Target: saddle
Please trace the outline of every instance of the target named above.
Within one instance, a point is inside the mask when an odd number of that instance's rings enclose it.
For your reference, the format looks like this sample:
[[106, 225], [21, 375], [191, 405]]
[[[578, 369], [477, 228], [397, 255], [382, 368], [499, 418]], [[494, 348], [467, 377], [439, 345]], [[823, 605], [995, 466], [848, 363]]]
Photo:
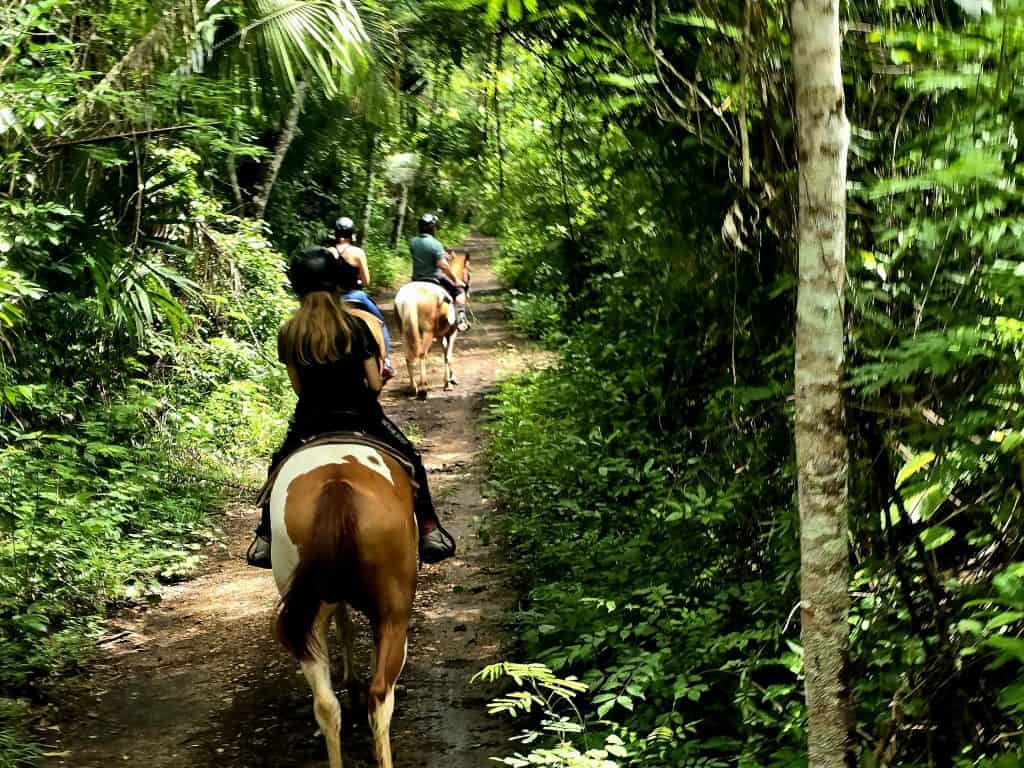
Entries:
[[256, 506], [261, 507], [268, 502], [280, 470], [291, 457], [304, 450], [322, 445], [357, 445], [366, 446], [382, 452], [393, 458], [406, 473], [414, 489], [418, 489], [418, 484], [415, 479], [413, 465], [401, 454], [388, 444], [378, 439], [361, 432], [351, 431], [336, 431], [322, 434], [309, 439], [282, 459], [271, 473], [258, 494]]

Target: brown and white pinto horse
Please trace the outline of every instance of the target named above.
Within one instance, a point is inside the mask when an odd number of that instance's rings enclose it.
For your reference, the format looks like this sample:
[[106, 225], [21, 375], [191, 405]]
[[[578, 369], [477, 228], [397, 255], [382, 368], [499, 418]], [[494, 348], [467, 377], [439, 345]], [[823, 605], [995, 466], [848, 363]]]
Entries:
[[315, 718], [326, 741], [330, 768], [342, 768], [340, 740], [341, 709], [331, 683], [327, 634], [332, 618], [337, 622], [343, 662], [342, 683], [351, 687], [356, 677], [352, 659], [353, 630], [348, 613], [348, 605], [367, 615], [374, 630], [375, 658], [368, 698], [368, 713], [379, 768], [391, 768], [390, 725], [395, 699], [395, 684], [406, 662], [407, 633], [417, 581], [418, 530], [413, 511], [414, 488], [406, 472], [391, 455], [362, 444], [323, 444], [300, 449], [283, 462], [271, 495], [273, 576], [282, 595], [276, 624], [279, 638], [298, 660], [313, 692]]
[[[456, 325], [454, 301], [443, 288], [433, 282], [415, 281], [407, 284], [400, 289], [395, 299], [395, 309], [403, 335], [407, 367], [413, 392], [420, 400], [427, 397], [426, 357], [435, 339], [441, 339], [444, 354], [444, 389], [448, 390], [452, 385], [457, 384], [453, 364], [454, 343], [458, 333]], [[459, 253], [451, 255], [449, 264], [454, 274], [460, 281], [469, 282], [469, 253]], [[418, 364], [418, 377], [415, 371]]]

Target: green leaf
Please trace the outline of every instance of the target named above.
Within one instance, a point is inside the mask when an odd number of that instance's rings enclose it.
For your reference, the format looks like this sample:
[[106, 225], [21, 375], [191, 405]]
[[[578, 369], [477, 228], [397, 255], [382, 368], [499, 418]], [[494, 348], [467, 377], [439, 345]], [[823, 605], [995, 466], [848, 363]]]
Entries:
[[1010, 624], [1016, 623], [1024, 619], [1024, 611], [1006, 611], [993, 616], [985, 625], [985, 630], [995, 630]]
[[926, 451], [911, 458], [903, 467], [899, 472], [896, 479], [896, 488], [900, 488], [908, 479], [923, 468], [929, 465], [936, 458], [936, 454], [931, 451]]
[[927, 529], [921, 533], [920, 537], [925, 546], [926, 551], [930, 551], [939, 547], [953, 539], [956, 534], [954, 530], [942, 525], [935, 525]]
[[1001, 651], [1004, 656], [1012, 657], [1024, 664], [1024, 639], [1020, 638], [1000, 635], [985, 640], [982, 644]]

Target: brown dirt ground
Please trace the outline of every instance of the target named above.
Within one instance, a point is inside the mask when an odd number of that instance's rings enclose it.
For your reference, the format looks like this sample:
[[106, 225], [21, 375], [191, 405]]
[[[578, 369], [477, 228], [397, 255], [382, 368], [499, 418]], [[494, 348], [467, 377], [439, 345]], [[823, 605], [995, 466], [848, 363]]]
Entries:
[[[272, 639], [270, 631], [276, 595], [270, 572], [247, 568], [243, 558], [255, 519], [254, 509], [229, 508], [222, 522], [225, 546], [212, 548], [199, 578], [168, 588], [156, 608], [138, 607], [116, 616], [93, 664], [60, 692], [60, 716], [43, 733], [50, 750], [46, 765], [108, 768], [113, 765], [271, 767], [326, 765], [325, 749], [313, 716], [310, 691], [296, 664]], [[422, 570], [410, 640], [409, 660], [401, 680], [391, 735], [398, 768], [442, 764], [452, 768], [486, 765], [490, 756], [509, 754], [510, 725], [486, 715], [485, 704], [491, 691], [468, 681], [482, 666], [501, 659], [506, 616], [515, 599], [506, 560], [479, 530], [495, 510], [482, 492], [479, 421], [486, 394], [502, 376], [539, 363], [539, 356], [511, 337], [503, 319], [500, 290], [488, 261], [495, 244], [486, 238], [472, 238], [463, 245], [473, 250], [476, 327], [458, 340], [456, 362], [460, 385], [448, 393], [441, 392], [440, 348], [432, 352], [432, 394], [426, 402], [412, 400], [403, 367], [384, 393], [385, 410], [414, 437], [418, 436], [442, 518], [459, 543], [459, 557]], [[363, 708], [343, 714], [343, 747], [348, 765], [371, 765], [372, 751]], [[357, 651], [365, 669], [370, 655], [365, 626]]]

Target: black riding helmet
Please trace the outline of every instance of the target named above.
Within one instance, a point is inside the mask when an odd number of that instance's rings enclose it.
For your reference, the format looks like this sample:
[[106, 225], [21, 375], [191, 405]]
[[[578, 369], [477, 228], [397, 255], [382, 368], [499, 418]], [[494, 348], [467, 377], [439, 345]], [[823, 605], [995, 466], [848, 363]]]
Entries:
[[334, 291], [339, 288], [342, 276], [338, 261], [331, 251], [321, 246], [317, 246], [304, 249], [292, 258], [287, 274], [293, 289], [299, 297], [318, 291]]
[[350, 217], [342, 217], [337, 219], [334, 225], [334, 234], [336, 239], [351, 239], [355, 231], [355, 223]]
[[420, 234], [434, 234], [439, 219], [434, 214], [426, 213], [418, 220], [418, 230]]

